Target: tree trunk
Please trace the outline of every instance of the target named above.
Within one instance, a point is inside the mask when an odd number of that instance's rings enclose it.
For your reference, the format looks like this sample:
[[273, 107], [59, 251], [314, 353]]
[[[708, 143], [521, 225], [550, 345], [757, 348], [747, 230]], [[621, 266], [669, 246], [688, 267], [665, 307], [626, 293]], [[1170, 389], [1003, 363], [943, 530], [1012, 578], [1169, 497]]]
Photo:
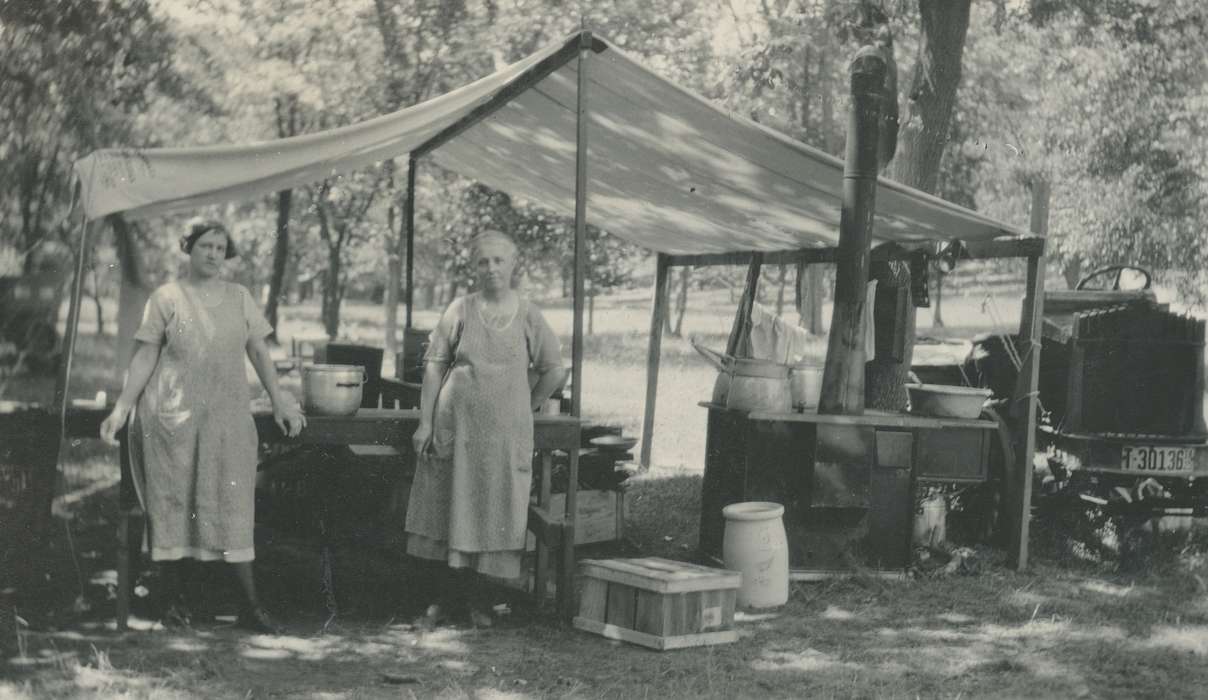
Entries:
[[94, 250], [89, 256], [90, 265], [89, 265], [92, 278], [92, 292], [91, 296], [94, 303], [96, 326], [96, 330], [95, 335], [99, 337], [105, 335], [103, 311], [101, 301], [101, 289], [100, 278], [95, 265], [96, 256]]
[[[907, 408], [907, 395], [905, 387], [905, 373], [910, 369], [913, 340], [910, 336], [902, 339], [903, 356], [897, 357], [886, 349], [898, 346], [896, 334], [904, 332], [911, 335], [914, 331], [916, 310], [910, 296], [911, 278], [908, 263], [900, 261], [871, 263], [870, 278], [877, 280], [878, 286], [873, 312], [873, 321], [876, 334], [878, 351], [865, 365], [865, 401], [867, 407], [884, 410], [903, 411]], [[905, 295], [904, 317], [899, 318], [899, 309], [896, 305], [900, 295]]]
[[594, 290], [589, 287], [587, 294], [587, 323], [586, 334], [590, 336], [594, 334]]
[[1062, 275], [1067, 285], [1068, 289], [1072, 290], [1076, 289], [1077, 284], [1081, 281], [1082, 275], [1082, 260], [1080, 255], [1074, 255], [1066, 260], [1062, 268]]
[[775, 308], [777, 317], [781, 316], [783, 312], [785, 294], [787, 282], [787, 266], [783, 264], [779, 264], [778, 269], [778, 288]]
[[808, 303], [809, 309], [809, 331], [816, 336], [824, 334], [823, 323], [823, 306], [825, 299], [825, 288], [824, 269], [818, 265], [810, 265], [807, 273], [810, 292]]
[[387, 278], [384, 296], [385, 314], [385, 343], [386, 353], [391, 356], [400, 351], [398, 344], [398, 308], [400, 301], [400, 292], [403, 274], [402, 258], [396, 249], [388, 254], [387, 263]]
[[676, 302], [676, 320], [672, 336], [681, 337], [684, 318], [686, 311], [686, 306], [690, 281], [692, 270], [692, 266], [685, 266], [681, 269], [680, 284]]
[[93, 293], [93, 298], [95, 310], [96, 324], [96, 334], [98, 337], [105, 335], [103, 312], [101, 301], [99, 293]]
[[273, 342], [278, 342], [277, 331], [279, 320], [279, 305], [284, 293], [284, 285], [286, 269], [289, 258], [289, 223], [292, 200], [292, 190], [288, 189], [277, 192], [277, 211], [276, 232], [268, 297], [265, 309], [266, 318], [273, 329], [269, 339]]
[[341, 268], [341, 259], [339, 247], [329, 247], [328, 268], [324, 275], [324, 280], [321, 305], [321, 316], [326, 334], [330, 339], [334, 339], [338, 336], [340, 317], [340, 303], [342, 295], [340, 282]]
[[919, 0], [921, 34], [904, 117], [901, 122], [896, 157], [892, 164], [891, 177], [904, 184], [933, 194], [936, 190], [941, 157], [946, 144], [960, 80], [962, 55], [969, 22], [971, 0]]
[[120, 279], [117, 324], [117, 348], [114, 366], [116, 383], [124, 385], [125, 375], [135, 348], [134, 334], [140, 324], [145, 304], [152, 290], [145, 273], [139, 245], [134, 228], [118, 214], [106, 217], [114, 231], [116, 253], [119, 263]]
[[[387, 233], [386, 240], [387, 276], [384, 299], [385, 312], [384, 331], [385, 337], [384, 342], [386, 355], [393, 358], [399, 350], [397, 340], [399, 291], [403, 272], [402, 262], [405, 251], [406, 237], [403, 229], [405, 222], [400, 224], [396, 230], [395, 222], [398, 212], [393, 200], [387, 210]], [[387, 180], [392, 197], [394, 190], [394, 161], [387, 161], [384, 166], [387, 170]]]
[[[947, 140], [961, 75], [961, 63], [969, 22], [971, 0], [918, 0], [921, 30], [915, 63], [896, 145], [896, 154], [889, 171], [890, 177], [904, 184], [929, 193], [936, 192], [941, 157]], [[879, 373], [875, 380], [878, 386], [867, 388], [871, 396], [890, 396], [892, 387], [904, 385], [911, 366], [915, 336], [915, 313], [908, 315], [903, 361], [891, 371]], [[941, 318], [938, 287], [935, 318]], [[870, 408], [883, 408], [874, 404]]]
[[934, 302], [933, 321], [932, 326], [938, 328], [943, 328], [945, 325], [942, 314], [943, 288], [943, 284], [946, 273], [936, 267], [935, 272], [935, 287]]

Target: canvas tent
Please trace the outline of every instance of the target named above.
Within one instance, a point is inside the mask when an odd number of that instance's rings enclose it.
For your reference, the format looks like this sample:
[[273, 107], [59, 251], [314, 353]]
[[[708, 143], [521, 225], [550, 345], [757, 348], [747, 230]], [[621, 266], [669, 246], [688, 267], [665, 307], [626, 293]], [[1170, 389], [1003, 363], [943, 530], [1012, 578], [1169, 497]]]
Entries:
[[[661, 273], [670, 265], [739, 262], [753, 251], [788, 259], [814, 251], [820, 261], [838, 242], [844, 162], [718, 106], [657, 74], [603, 38], [584, 31], [455, 91], [391, 114], [325, 132], [248, 145], [97, 151], [75, 163], [84, 217], [91, 222], [110, 214], [140, 217], [183, 211], [207, 204], [259, 196], [407, 154], [409, 158], [408, 218], [414, 220], [414, 163], [423, 158], [576, 219], [573, 354], [574, 415], [579, 415], [585, 226], [587, 222], [659, 254]], [[1025, 232], [882, 177], [878, 187], [873, 239], [907, 245], [955, 239], [992, 244], [996, 238], [1024, 236]], [[408, 244], [407, 321], [410, 325], [411, 259]], [[648, 391], [647, 423], [653, 418], [653, 384]]]
[[[843, 165], [840, 160], [721, 108], [652, 72], [602, 38], [593, 37], [587, 87], [591, 98], [586, 110], [590, 183], [587, 194], [587, 221], [650, 250], [670, 254], [792, 250], [836, 244]], [[388, 115], [325, 132], [247, 145], [98, 151], [76, 162], [85, 214], [91, 220], [118, 211], [131, 218], [185, 210], [205, 204], [258, 196], [408, 153], [431, 156], [440, 165], [563, 213], [574, 211], [578, 48], [584, 35], [576, 35], [460, 89]], [[880, 181], [875, 238], [907, 242], [954, 238], [973, 241], [1024, 232], [886, 179]]]
[[[675, 264], [741, 263], [747, 260], [820, 262], [834, 260], [844, 184], [844, 162], [724, 109], [656, 74], [606, 40], [584, 31], [459, 89], [417, 105], [361, 123], [319, 133], [247, 145], [149, 149], [102, 149], [76, 162], [81, 207], [87, 223], [115, 213], [131, 218], [185, 211], [202, 205], [260, 196], [407, 154], [408, 158], [406, 320], [411, 321], [415, 164], [423, 157], [483, 183], [575, 217], [574, 325], [572, 342], [573, 414], [580, 415], [586, 223], [658, 253], [642, 454], [648, 460], [657, 380], [660, 307], [665, 313], [668, 269]], [[873, 239], [911, 245], [960, 239], [979, 257], [1028, 257], [1028, 294], [1020, 333], [1035, 340], [1043, 285], [1043, 243], [1023, 231], [881, 177], [878, 183]], [[64, 420], [85, 256], [78, 256], [65, 355], [55, 397]], [[1021, 484], [1012, 511], [1027, 514], [1028, 448], [1019, 452]], [[1025, 395], [1026, 418], [1018, 439], [1028, 447], [1035, 414], [1035, 396]], [[1026, 517], [1021, 515], [1013, 546], [1020, 567], [1026, 560]], [[86, 224], [81, 231], [81, 251], [90, 229]], [[1027, 373], [1034, 392], [1035, 366]]]

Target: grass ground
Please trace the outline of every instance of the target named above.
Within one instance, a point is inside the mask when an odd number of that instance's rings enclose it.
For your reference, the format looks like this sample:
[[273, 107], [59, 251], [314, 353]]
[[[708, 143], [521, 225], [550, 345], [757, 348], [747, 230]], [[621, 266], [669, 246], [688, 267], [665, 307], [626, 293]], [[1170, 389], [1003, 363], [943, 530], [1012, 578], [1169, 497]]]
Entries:
[[[610, 641], [571, 629], [521, 607], [495, 628], [446, 627], [428, 631], [410, 624], [415, 605], [408, 600], [415, 576], [396, 555], [354, 547], [338, 550], [335, 578], [342, 600], [370, 601], [326, 624], [314, 545], [283, 540], [260, 548], [259, 573], [266, 596], [282, 614], [290, 633], [282, 637], [246, 636], [223, 624], [171, 631], [137, 617], [133, 631], [118, 636], [105, 619], [112, 577], [104, 518], [88, 511], [104, 507], [94, 500], [75, 509], [77, 547], [98, 556], [85, 562], [94, 609], [23, 634], [24, 655], [1, 666], [0, 697], [246, 698], [251, 697], [365, 698], [382, 697], [446, 697], [450, 698], [1053, 697], [1154, 698], [1201, 696], [1208, 683], [1208, 608], [1203, 551], [1193, 541], [1160, 566], [1128, 577], [1102, 568], [1059, 564], [1041, 554], [1026, 574], [1005, 569], [994, 550], [978, 550], [981, 566], [975, 575], [890, 582], [867, 578], [794, 585], [789, 604], [772, 614], [739, 616], [739, 641], [731, 645], [661, 653]], [[694, 550], [700, 475], [664, 473], [640, 478], [631, 485], [628, 541], [582, 555], [652, 555], [686, 558]]]
[[[567, 628], [520, 605], [494, 629], [447, 627], [428, 632], [411, 624], [423, 582], [396, 553], [354, 541], [337, 549], [334, 578], [341, 615], [329, 621], [315, 543], [261, 527], [257, 572], [267, 600], [289, 628], [285, 637], [244, 636], [222, 623], [179, 632], [152, 623], [149, 596], [135, 599], [135, 629], [121, 636], [111, 629], [116, 502], [113, 453], [91, 440], [66, 447], [66, 480], [57, 509], [63, 530], [50, 547], [55, 568], [47, 582], [49, 610], [18, 610], [33, 626], [1, 631], [9, 657], [0, 666], [0, 697], [362, 698], [383, 697], [517, 698], [976, 697], [1199, 697], [1208, 685], [1208, 537], [1201, 531], [1171, 543], [1142, 571], [1124, 574], [1108, 566], [1065, 561], [1039, 537], [1031, 569], [1023, 573], [1009, 571], [996, 550], [978, 547], [973, 574], [889, 582], [867, 577], [794, 585], [789, 604], [772, 614], [740, 616], [738, 643], [658, 654]], [[581, 556], [654, 555], [688, 560], [696, 552], [704, 415], [695, 403], [708, 395], [714, 375], [682, 340], [665, 345], [653, 469], [630, 482], [626, 541], [583, 549]], [[585, 412], [599, 420], [619, 421], [636, 434], [642, 398], [647, 301], [638, 295], [601, 304], [585, 370]], [[105, 338], [83, 338], [74, 395], [87, 396], [110, 383], [112, 345]], [[719, 346], [733, 308], [720, 299], [687, 318], [684, 328]], [[950, 325], [963, 313], [975, 321], [983, 317], [980, 298], [944, 302]], [[34, 385], [15, 383], [3, 398], [45, 400]], [[309, 308], [287, 315], [299, 334], [309, 332]], [[352, 306], [351, 317], [365, 316], [364, 333], [373, 333], [372, 311]], [[554, 327], [569, 326], [562, 311], [549, 310]], [[154, 589], [153, 572], [141, 582]]]

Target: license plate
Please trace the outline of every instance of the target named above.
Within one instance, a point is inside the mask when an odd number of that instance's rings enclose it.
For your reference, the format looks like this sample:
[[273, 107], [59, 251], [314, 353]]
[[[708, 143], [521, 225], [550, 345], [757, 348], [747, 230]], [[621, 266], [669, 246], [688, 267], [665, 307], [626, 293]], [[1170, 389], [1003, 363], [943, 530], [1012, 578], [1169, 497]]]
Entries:
[[1188, 447], [1132, 445], [1121, 447], [1121, 469], [1128, 471], [1160, 474], [1165, 473], [1188, 473], [1193, 471], [1195, 466], [1195, 449]]

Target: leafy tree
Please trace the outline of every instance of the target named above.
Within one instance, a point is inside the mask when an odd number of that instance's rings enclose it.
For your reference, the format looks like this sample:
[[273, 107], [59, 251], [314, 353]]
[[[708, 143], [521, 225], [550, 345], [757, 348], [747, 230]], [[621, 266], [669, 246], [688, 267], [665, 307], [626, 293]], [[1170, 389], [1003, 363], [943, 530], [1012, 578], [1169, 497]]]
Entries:
[[379, 194], [384, 175], [379, 167], [346, 175], [334, 176], [308, 188], [311, 210], [317, 225], [318, 236], [327, 249], [327, 264], [324, 276], [321, 310], [321, 319], [328, 337], [334, 339], [339, 335], [340, 309], [349, 280], [348, 261], [349, 249], [372, 238], [376, 227], [369, 217], [371, 207]]
[[1043, 181], [1052, 187], [1050, 246], [1072, 285], [1086, 268], [1125, 262], [1193, 273], [1180, 276], [1185, 292], [1196, 293], [1195, 276], [1204, 264], [1205, 235], [1200, 224], [1205, 212], [1208, 119], [1204, 114], [1206, 56], [1201, 43], [1208, 26], [1208, 8], [1189, 0], [1164, 3], [1032, 2], [1024, 11], [1006, 14], [998, 24], [979, 24], [970, 66], [976, 77], [966, 83], [969, 126], [987, 135], [964, 149], [978, 154], [978, 203], [993, 216], [1021, 218], [1023, 185]]
[[[68, 238], [72, 162], [95, 149], [108, 146], [155, 145], [155, 135], [139, 128], [143, 113], [159, 96], [184, 101], [203, 111], [209, 105], [188, 87], [174, 67], [171, 35], [146, 0], [112, 3], [95, 0], [64, 0], [54, 3], [0, 2], [0, 120], [8, 126], [0, 136], [0, 246], [12, 246], [25, 256], [46, 240]], [[26, 256], [26, 268], [34, 261]]]

